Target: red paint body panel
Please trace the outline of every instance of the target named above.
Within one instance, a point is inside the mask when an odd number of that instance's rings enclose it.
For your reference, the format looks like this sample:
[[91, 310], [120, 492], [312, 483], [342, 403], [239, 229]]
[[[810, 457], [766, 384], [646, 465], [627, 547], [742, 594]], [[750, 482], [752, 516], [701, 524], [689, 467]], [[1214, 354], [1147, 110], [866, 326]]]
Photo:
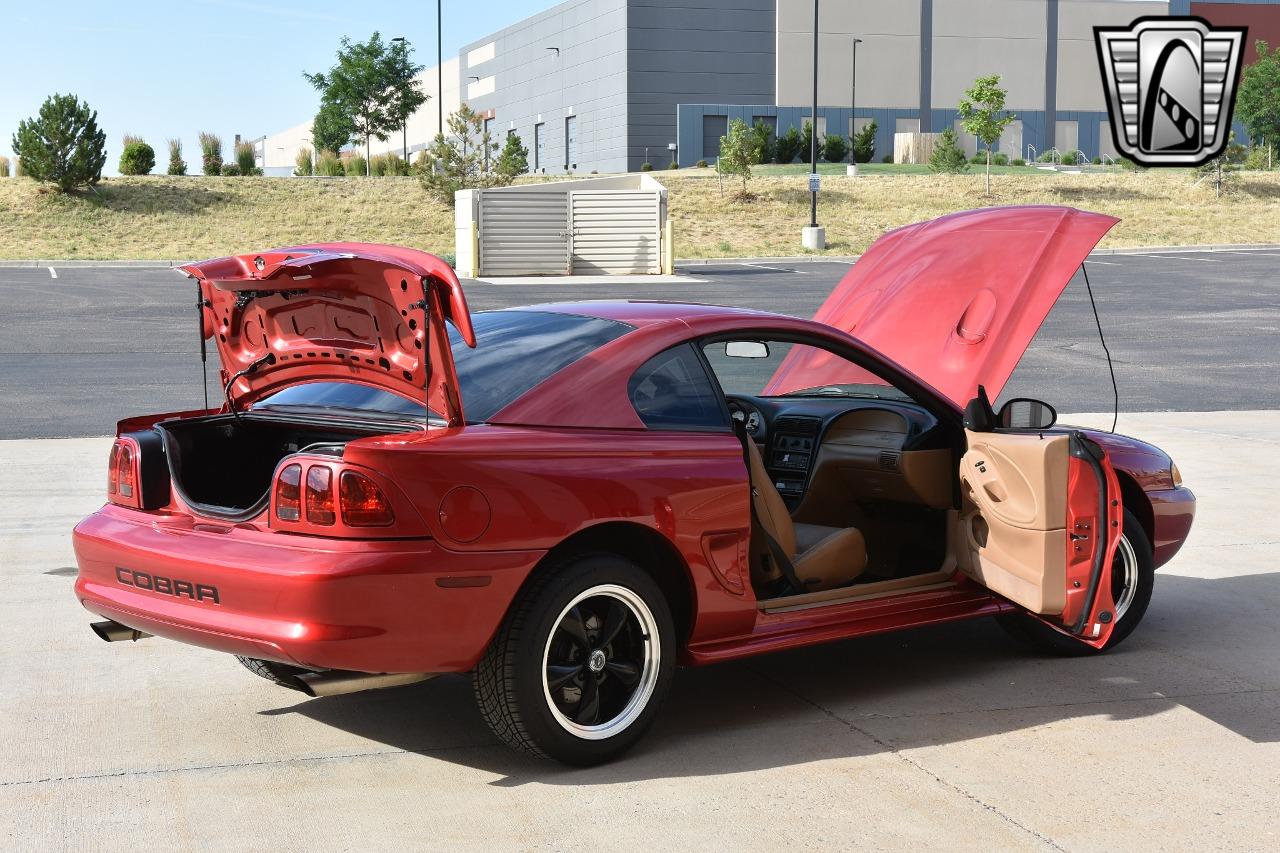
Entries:
[[[814, 320], [849, 333], [933, 386], [959, 408], [974, 397], [980, 383], [995, 400], [1062, 290], [1100, 239], [1118, 220], [1112, 217], [1058, 206], [997, 207], [958, 213], [891, 231], [870, 246], [815, 314]], [[797, 351], [784, 360], [765, 393], [774, 394], [831, 384], [876, 383], [863, 371], [818, 353]]]

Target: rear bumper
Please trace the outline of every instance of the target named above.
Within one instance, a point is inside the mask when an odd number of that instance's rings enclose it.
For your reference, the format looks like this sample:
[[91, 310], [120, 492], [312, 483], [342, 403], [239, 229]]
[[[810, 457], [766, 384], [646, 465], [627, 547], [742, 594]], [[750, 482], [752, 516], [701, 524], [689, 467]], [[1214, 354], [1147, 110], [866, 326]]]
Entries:
[[1190, 489], [1183, 487], [1164, 490], [1152, 490], [1145, 493], [1151, 504], [1153, 515], [1153, 539], [1154, 563], [1157, 568], [1169, 562], [1178, 552], [1186, 540], [1195, 517], [1196, 499]]
[[457, 672], [474, 667], [541, 552], [454, 552], [431, 540], [335, 540], [276, 533], [239, 526], [191, 525], [189, 518], [174, 519], [108, 505], [79, 523], [72, 535], [80, 572], [74, 589], [87, 610], [145, 632], [215, 650], [309, 667], [374, 672]]

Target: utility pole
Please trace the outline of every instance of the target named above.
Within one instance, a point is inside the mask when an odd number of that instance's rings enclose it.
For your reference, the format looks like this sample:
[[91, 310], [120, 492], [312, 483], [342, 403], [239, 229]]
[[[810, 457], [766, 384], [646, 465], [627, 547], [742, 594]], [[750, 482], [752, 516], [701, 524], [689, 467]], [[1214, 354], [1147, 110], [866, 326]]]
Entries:
[[854, 141], [858, 132], [856, 121], [856, 63], [857, 45], [863, 41], [855, 36], [852, 41], [851, 103], [849, 167], [846, 173], [850, 176], [856, 177], [858, 173]]
[[817, 215], [818, 192], [820, 186], [817, 169], [817, 143], [818, 129], [817, 120], [818, 98], [819, 46], [819, 0], [814, 0], [813, 35], [813, 75], [811, 129], [809, 190], [811, 195], [811, 223], [802, 230], [802, 245], [807, 249], [817, 251], [825, 249], [825, 229], [818, 226]]

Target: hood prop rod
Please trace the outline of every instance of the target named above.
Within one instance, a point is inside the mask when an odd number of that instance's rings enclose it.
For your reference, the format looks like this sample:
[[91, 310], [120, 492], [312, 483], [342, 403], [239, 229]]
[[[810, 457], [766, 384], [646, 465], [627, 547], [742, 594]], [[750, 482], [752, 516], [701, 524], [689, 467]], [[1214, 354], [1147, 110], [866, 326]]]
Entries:
[[203, 313], [205, 308], [210, 307], [212, 303], [204, 298], [201, 281], [198, 277], [192, 276], [197, 286], [197, 299], [196, 303], [201, 364], [202, 370], [202, 385], [205, 414], [209, 409], [209, 399], [207, 379], [207, 348], [203, 325]]

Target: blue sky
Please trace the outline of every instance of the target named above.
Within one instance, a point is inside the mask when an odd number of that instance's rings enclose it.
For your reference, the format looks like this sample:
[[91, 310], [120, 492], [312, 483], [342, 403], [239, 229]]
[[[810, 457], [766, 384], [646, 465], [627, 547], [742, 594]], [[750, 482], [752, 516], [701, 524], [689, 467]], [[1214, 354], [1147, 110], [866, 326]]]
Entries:
[[[11, 156], [11, 140], [19, 121], [35, 114], [48, 94], [72, 92], [90, 103], [108, 140], [108, 174], [115, 174], [124, 132], [140, 135], [156, 149], [159, 172], [167, 161], [165, 138], [181, 137], [190, 171], [199, 172], [198, 132], [206, 129], [224, 137], [224, 157], [236, 133], [252, 138], [300, 123], [313, 115], [319, 98], [301, 74], [328, 69], [343, 34], [360, 41], [377, 29], [386, 38], [403, 35], [414, 45], [418, 63], [435, 65], [436, 16], [435, 3], [376, 0], [329, 2], [325, 0], [130, 0], [122, 3], [103, 0], [67, 0], [20, 4], [0, 3], [0, 155]], [[444, 0], [444, 53], [447, 59], [462, 45], [551, 6], [556, 0]]]

